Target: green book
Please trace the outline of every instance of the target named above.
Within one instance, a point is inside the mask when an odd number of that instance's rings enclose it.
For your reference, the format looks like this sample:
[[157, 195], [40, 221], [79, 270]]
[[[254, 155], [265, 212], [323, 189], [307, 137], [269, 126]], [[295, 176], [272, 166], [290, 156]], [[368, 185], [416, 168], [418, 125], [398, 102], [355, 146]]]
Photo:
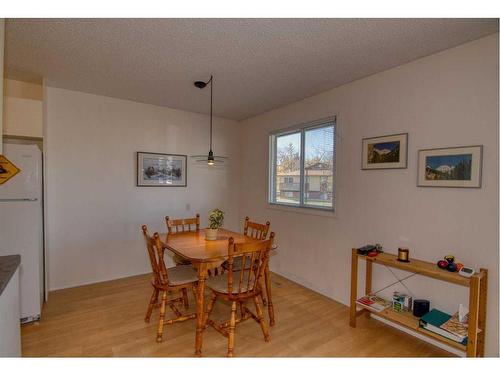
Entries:
[[428, 313], [421, 317], [421, 321], [427, 324], [431, 324], [437, 327], [439, 327], [446, 322], [452, 317], [448, 314], [436, 309], [432, 309], [432, 310], [428, 312]]
[[466, 346], [467, 338], [461, 338], [439, 327], [450, 319], [452, 316], [437, 309], [433, 309], [420, 318], [420, 326], [425, 329], [438, 334], [449, 339], [462, 344]]

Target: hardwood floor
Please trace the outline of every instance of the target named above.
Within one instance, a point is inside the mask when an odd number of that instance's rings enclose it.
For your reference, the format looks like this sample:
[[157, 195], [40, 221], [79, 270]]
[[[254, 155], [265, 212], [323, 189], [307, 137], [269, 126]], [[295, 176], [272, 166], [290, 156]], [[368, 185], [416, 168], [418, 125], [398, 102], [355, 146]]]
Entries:
[[[158, 309], [154, 310], [150, 324], [145, 323], [144, 318], [151, 291], [148, 274], [52, 292], [48, 304], [43, 308], [42, 321], [22, 326], [22, 346], [23, 356], [34, 357], [56, 356], [61, 357], [98, 357], [115, 356], [179, 357], [194, 356], [195, 320], [166, 326], [162, 343], [156, 343], [156, 324], [158, 320]], [[271, 342], [264, 342], [259, 325], [250, 319], [236, 326], [235, 355], [241, 357], [416, 357], [452, 356], [444, 351], [372, 319], [359, 318], [357, 328], [349, 328], [349, 308], [273, 273], [273, 297], [277, 324], [270, 329]], [[204, 334], [203, 353], [205, 357], [222, 357], [226, 355], [227, 339], [208, 326]], [[229, 317], [230, 307], [222, 302], [218, 302], [211, 317], [226, 321]], [[190, 294], [190, 310], [194, 310], [194, 297]]]

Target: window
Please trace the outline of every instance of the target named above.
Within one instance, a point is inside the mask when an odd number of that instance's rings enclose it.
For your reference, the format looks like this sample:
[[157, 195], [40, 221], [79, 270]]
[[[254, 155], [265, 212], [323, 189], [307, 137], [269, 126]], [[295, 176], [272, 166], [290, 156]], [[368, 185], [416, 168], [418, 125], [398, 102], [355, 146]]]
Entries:
[[269, 203], [301, 207], [316, 208], [334, 210], [334, 186], [335, 148], [335, 118], [317, 121], [271, 134], [270, 139], [270, 174]]

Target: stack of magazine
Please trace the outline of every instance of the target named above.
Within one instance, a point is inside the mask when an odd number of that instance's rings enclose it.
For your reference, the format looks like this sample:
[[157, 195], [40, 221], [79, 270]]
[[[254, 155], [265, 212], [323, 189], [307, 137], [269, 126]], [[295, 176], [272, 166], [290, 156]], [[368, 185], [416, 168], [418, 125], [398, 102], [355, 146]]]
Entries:
[[468, 325], [465, 323], [461, 323], [458, 318], [458, 312], [452, 316], [436, 309], [432, 309], [431, 311], [423, 316], [420, 321], [420, 326], [425, 329], [432, 332], [464, 345], [467, 345]]
[[391, 306], [391, 302], [384, 299], [375, 295], [376, 294], [369, 294], [367, 295], [362, 297], [358, 299], [357, 298], [356, 304], [357, 304], [362, 307], [374, 312], [380, 312]]

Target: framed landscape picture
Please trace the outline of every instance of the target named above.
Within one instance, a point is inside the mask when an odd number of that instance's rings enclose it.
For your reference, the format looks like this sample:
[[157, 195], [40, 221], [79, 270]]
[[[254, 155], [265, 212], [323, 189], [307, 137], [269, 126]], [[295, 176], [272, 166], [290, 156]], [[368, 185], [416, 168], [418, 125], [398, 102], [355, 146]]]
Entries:
[[469, 146], [467, 147], [460, 147], [419, 150], [418, 165], [418, 186], [435, 187], [453, 187], [476, 188], [481, 187], [482, 153], [482, 146]]
[[169, 187], [183, 187], [187, 186], [187, 155], [166, 154], [143, 152], [137, 152], [137, 186], [146, 187], [154, 186]]
[[364, 138], [362, 141], [362, 170], [377, 169], [396, 169], [407, 168], [408, 133], [399, 134], [368, 138]]

